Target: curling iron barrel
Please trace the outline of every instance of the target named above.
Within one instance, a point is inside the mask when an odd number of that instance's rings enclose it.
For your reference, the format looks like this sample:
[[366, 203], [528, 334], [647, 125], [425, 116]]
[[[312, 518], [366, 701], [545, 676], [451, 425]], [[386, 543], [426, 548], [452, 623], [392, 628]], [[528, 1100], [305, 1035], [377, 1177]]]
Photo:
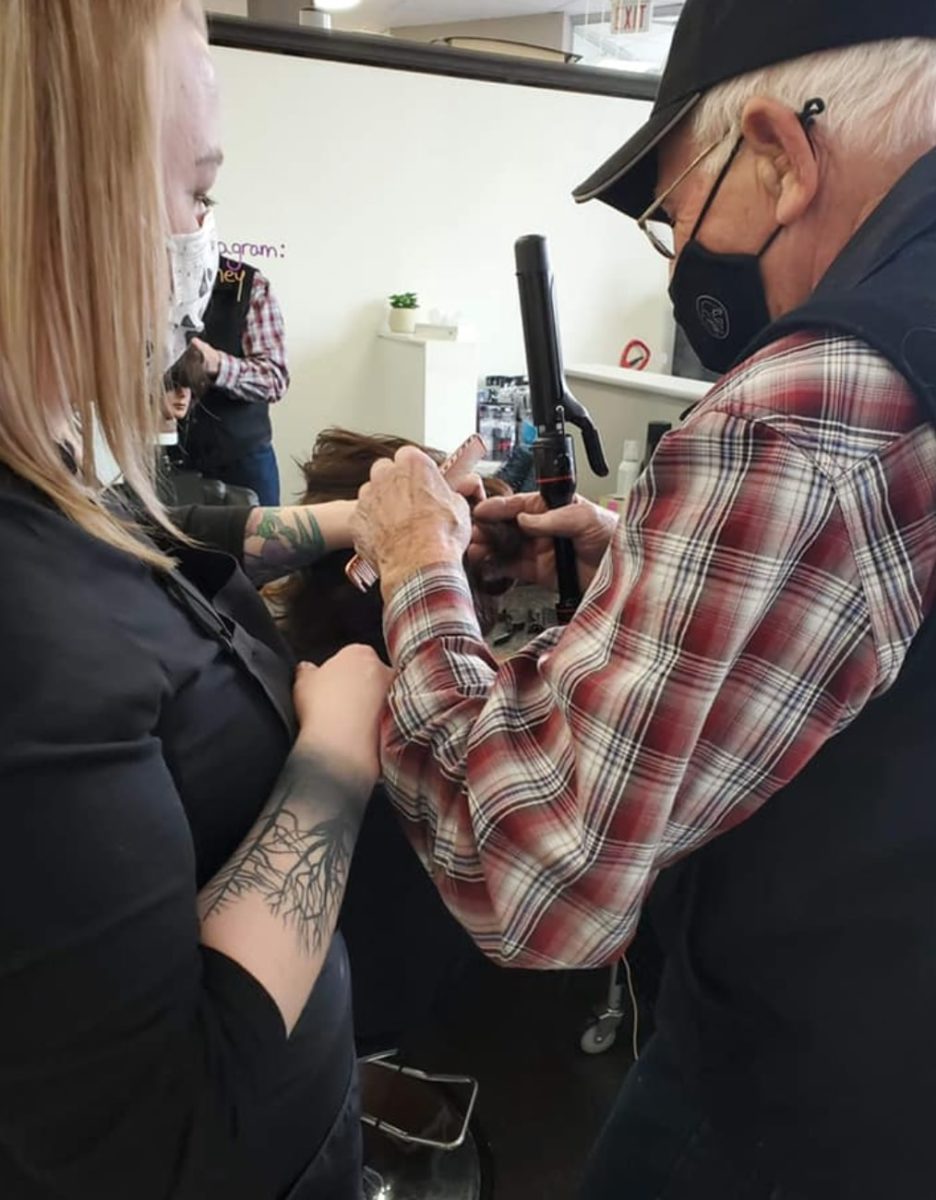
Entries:
[[[608, 471], [598, 432], [585, 408], [573, 397], [566, 384], [560, 348], [553, 278], [545, 239], [537, 234], [520, 238], [515, 248], [533, 420], [537, 427], [538, 436], [533, 448], [538, 488], [548, 507], [554, 509], [572, 503], [576, 488], [575, 445], [566, 430], [566, 421], [579, 427], [591, 468], [598, 475], [607, 477]], [[567, 539], [556, 539], [556, 563], [559, 592], [557, 611], [560, 622], [566, 625], [572, 618], [581, 600], [574, 547]]]

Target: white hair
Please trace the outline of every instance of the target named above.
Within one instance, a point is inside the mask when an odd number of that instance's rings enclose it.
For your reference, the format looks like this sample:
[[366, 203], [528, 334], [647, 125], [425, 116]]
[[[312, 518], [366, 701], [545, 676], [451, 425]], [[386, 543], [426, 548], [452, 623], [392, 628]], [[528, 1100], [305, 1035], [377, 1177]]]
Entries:
[[800, 112], [808, 100], [821, 97], [827, 106], [816, 127], [822, 140], [849, 154], [861, 154], [882, 159], [896, 158], [917, 147], [936, 146], [936, 39], [910, 38], [875, 42], [817, 53], [741, 76], [712, 89], [702, 100], [691, 119], [693, 136], [700, 149], [725, 140], [702, 164], [712, 174], [722, 167], [740, 134], [743, 111], [748, 101], [757, 95], [772, 98]]

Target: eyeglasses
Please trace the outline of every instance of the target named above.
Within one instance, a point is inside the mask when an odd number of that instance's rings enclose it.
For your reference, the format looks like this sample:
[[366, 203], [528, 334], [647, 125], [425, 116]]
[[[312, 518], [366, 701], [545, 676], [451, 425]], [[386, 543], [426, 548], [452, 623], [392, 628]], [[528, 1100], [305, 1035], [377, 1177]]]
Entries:
[[[671, 263], [676, 257], [673, 221], [661, 206], [675, 190], [723, 141], [726, 134], [699, 154], [661, 196], [657, 197], [648, 209], [637, 221], [637, 225], [647, 237], [654, 249]], [[826, 102], [820, 98], [814, 98], [807, 101], [797, 116], [810, 141], [814, 156], [816, 152], [812, 142], [811, 131], [816, 119], [827, 110]], [[743, 135], [738, 137], [734, 147], [710, 193], [709, 198], [698, 219], [692, 237], [696, 234], [714, 198], [745, 141]], [[778, 228], [774, 238], [780, 233]]]
[[676, 259], [673, 221], [661, 206], [684, 181], [722, 142], [725, 138], [720, 138], [697, 156], [669, 187], [660, 196], [656, 197], [648, 209], [637, 220], [638, 228], [644, 233], [655, 250], [670, 262]]

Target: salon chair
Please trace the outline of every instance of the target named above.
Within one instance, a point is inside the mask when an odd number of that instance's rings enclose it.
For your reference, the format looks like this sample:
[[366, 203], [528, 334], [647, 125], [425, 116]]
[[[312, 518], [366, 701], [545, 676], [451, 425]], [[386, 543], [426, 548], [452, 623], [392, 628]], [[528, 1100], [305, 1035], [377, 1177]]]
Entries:
[[616, 1042], [621, 1025], [626, 1021], [629, 1027], [632, 1053], [635, 1061], [654, 1028], [654, 1011], [664, 965], [663, 951], [646, 916], [641, 919], [635, 938], [625, 954], [609, 969], [608, 988], [605, 1003], [596, 1010], [581, 1036], [580, 1045], [584, 1052], [591, 1055], [601, 1054], [610, 1050]]
[[393, 1054], [385, 1054], [361, 1061], [362, 1120], [364, 1127], [364, 1155], [370, 1175], [367, 1200], [493, 1200], [493, 1163], [491, 1153], [475, 1114], [478, 1084], [467, 1077], [432, 1075], [393, 1062]]
[[259, 499], [252, 489], [235, 485], [226, 484], [221, 481], [206, 478], [196, 471], [171, 467], [160, 472], [158, 478], [158, 492], [163, 503], [170, 507], [185, 507], [190, 505], [254, 507], [259, 506]]

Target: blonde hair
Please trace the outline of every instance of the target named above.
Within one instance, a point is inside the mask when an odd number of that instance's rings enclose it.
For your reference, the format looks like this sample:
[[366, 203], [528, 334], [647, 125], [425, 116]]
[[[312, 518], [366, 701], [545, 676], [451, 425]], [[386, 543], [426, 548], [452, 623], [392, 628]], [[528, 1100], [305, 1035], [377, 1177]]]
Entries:
[[[165, 567], [167, 560], [145, 544], [101, 503], [92, 432], [96, 424], [122, 472], [156, 522], [169, 526], [154, 491], [152, 449], [162, 394], [163, 340], [168, 309], [165, 211], [160, 154], [160, 36], [165, 20], [180, 0], [4, 0], [0, 7], [0, 461], [40, 490], [69, 518], [93, 536], [150, 563]], [[64, 462], [63, 446], [80, 446], [76, 473]], [[204, 21], [196, 0], [180, 1], [191, 18]]]
[[821, 97], [828, 106], [816, 125], [816, 136], [848, 152], [869, 155], [883, 161], [891, 157], [898, 159], [911, 149], [936, 145], [936, 39], [909, 38], [868, 43], [814, 54], [741, 76], [713, 89], [704, 98], [692, 118], [692, 133], [700, 148], [724, 139], [724, 144], [705, 160], [704, 168], [713, 174], [720, 170], [740, 132], [743, 111], [749, 100], [758, 95], [776, 99], [799, 112], [810, 98]]

